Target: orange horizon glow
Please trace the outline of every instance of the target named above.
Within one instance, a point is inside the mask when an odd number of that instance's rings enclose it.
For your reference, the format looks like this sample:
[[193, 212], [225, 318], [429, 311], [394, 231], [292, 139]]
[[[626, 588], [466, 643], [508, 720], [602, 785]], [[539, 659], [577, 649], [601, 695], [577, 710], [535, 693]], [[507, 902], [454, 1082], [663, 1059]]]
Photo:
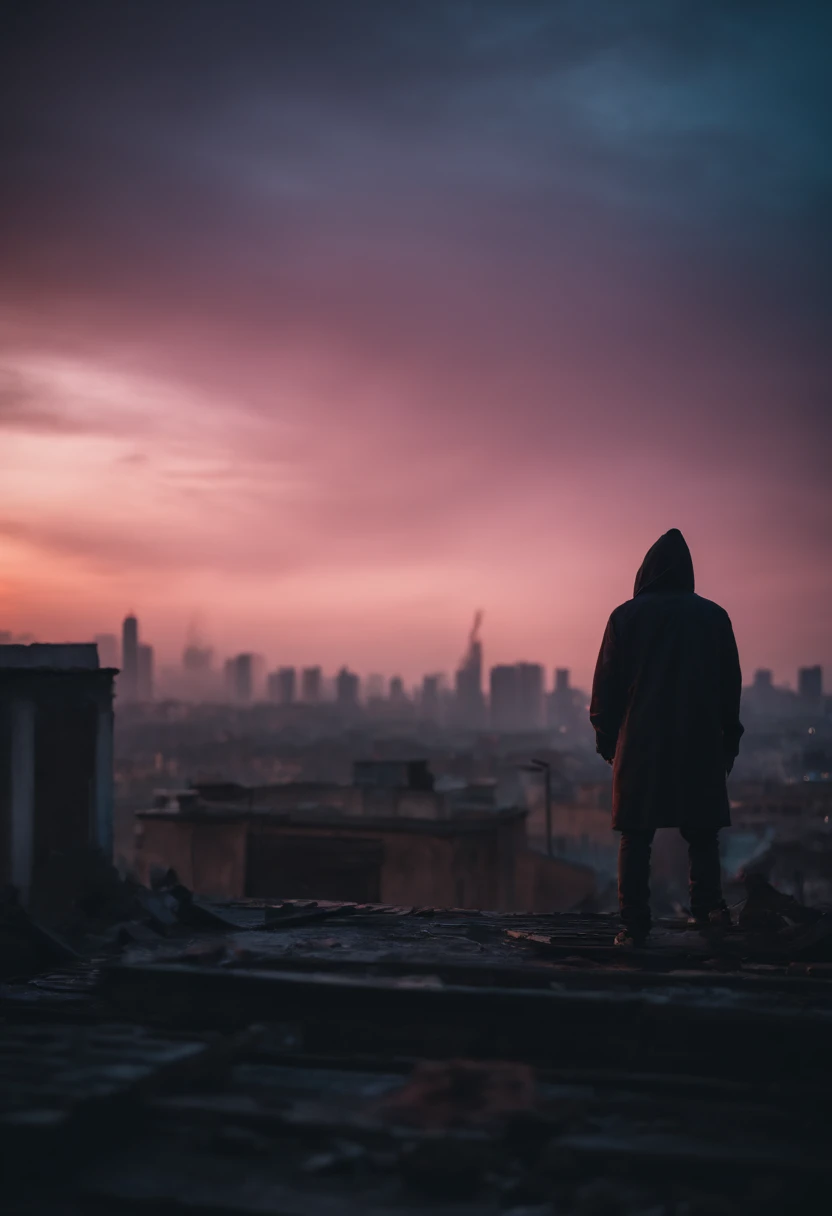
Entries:
[[[682, 526], [695, 555], [698, 591], [724, 604], [734, 619], [747, 676], [756, 666], [773, 666], [778, 679], [793, 679], [793, 667], [825, 658], [810, 621], [790, 620], [782, 565], [772, 570], [765, 534], [750, 548], [740, 500], [751, 488], [732, 475], [710, 482], [711, 502], [699, 502], [702, 473], [643, 464], [637, 475], [654, 481], [650, 498], [626, 494], [635, 468], [598, 455], [591, 468], [621, 505], [607, 521], [608, 497], [592, 508], [583, 470], [561, 468], [555, 477], [512, 486], [511, 498], [481, 492], [460, 503], [450, 494], [457, 467], [404, 470], [398, 493], [386, 468], [374, 487], [360, 462], [361, 441], [352, 450], [341, 441], [309, 460], [282, 458], [286, 421], [247, 415], [180, 385], [154, 381], [82, 360], [28, 357], [16, 363], [15, 374], [29, 378], [32, 408], [63, 419], [61, 427], [20, 426], [7, 433], [0, 462], [5, 521], [0, 526], [0, 617], [4, 628], [46, 640], [78, 640], [117, 630], [131, 606], [161, 663], [178, 662], [192, 622], [220, 654], [249, 650], [265, 654], [270, 665], [320, 663], [329, 671], [343, 665], [416, 679], [427, 671], [454, 671], [475, 605], [486, 605], [485, 641], [487, 665], [524, 658], [573, 668], [577, 682], [587, 683], [603, 624], [611, 608], [631, 594], [632, 577], [648, 545], [668, 526]], [[745, 532], [741, 562], [720, 533], [725, 500], [732, 500]], [[421, 518], [419, 499], [444, 498], [447, 521], [432, 503]], [[796, 560], [786, 586], [793, 589], [800, 564]]]

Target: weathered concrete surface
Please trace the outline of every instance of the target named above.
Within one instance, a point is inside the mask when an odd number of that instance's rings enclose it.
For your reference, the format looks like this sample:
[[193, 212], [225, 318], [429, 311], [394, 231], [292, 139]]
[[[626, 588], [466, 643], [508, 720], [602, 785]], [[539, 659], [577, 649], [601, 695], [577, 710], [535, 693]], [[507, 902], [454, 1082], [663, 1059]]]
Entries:
[[[805, 939], [732, 935], [717, 941], [664, 924], [650, 950], [622, 954], [611, 947], [614, 922], [603, 917], [499, 916], [454, 909], [361, 907], [312, 901], [228, 904], [203, 910], [238, 926], [232, 930], [183, 925], [96, 968], [89, 962], [4, 986], [0, 999], [8, 1040], [6, 1087], [19, 1092], [18, 1110], [46, 1097], [70, 1110], [76, 1153], [55, 1161], [50, 1174], [6, 1193], [4, 1211], [31, 1216], [108, 1211], [329, 1216], [503, 1213], [683, 1216], [826, 1212], [832, 1177], [828, 1140], [832, 1110], [832, 1005], [829, 978], [810, 975], [811, 961], [788, 959], [787, 943], [806, 954]], [[77, 1033], [109, 1036], [102, 1092], [89, 1098], [90, 1071], [81, 1052], [76, 1075], [48, 1044], [66, 1040], [69, 1017]], [[49, 1121], [33, 1119], [26, 1131], [27, 1152], [49, 1154]], [[39, 1016], [46, 1051], [14, 1048]], [[822, 933], [810, 949], [824, 952]]]

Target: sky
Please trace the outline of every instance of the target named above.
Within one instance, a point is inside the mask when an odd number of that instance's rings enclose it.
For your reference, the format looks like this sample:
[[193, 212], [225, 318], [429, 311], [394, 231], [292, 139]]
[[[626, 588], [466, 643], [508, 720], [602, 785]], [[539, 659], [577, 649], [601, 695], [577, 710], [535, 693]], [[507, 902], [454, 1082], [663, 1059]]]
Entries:
[[221, 652], [260, 650], [269, 661], [417, 675], [456, 666], [475, 609], [484, 609], [485, 664], [525, 659], [569, 667], [586, 684], [609, 611], [629, 596], [641, 556], [663, 530], [681, 527], [693, 551], [698, 592], [723, 604], [734, 622], [746, 676], [761, 665], [792, 682], [797, 664], [832, 663], [830, 322], [830, 6], [798, 0], [419, 0], [176, 0], [13, 0], [0, 19], [4, 102], [0, 253], [0, 628], [48, 640], [81, 640], [110, 631], [132, 610], [162, 663], [176, 659], [187, 636], [201, 636]]

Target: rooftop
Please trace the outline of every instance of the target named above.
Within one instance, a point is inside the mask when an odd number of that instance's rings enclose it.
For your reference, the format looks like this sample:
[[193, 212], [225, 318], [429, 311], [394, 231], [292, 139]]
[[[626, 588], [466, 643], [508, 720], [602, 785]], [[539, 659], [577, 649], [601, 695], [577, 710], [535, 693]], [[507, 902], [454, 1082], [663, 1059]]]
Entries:
[[95, 670], [99, 668], [98, 650], [96, 643], [71, 643], [59, 644], [34, 643], [30, 644], [0, 644], [0, 668], [66, 670]]
[[341, 809], [320, 804], [301, 806], [294, 810], [215, 803], [194, 805], [186, 802], [173, 806], [157, 806], [136, 812], [137, 820], [175, 820], [179, 822], [225, 824], [245, 821], [327, 829], [364, 834], [369, 830], [400, 832], [442, 836], [490, 832], [500, 825], [525, 819], [528, 813], [524, 808], [506, 808], [479, 813], [467, 809], [449, 818], [440, 819], [392, 815], [348, 814]]
[[[111, 1210], [347, 1216], [597, 1213], [654, 1214], [813, 1212], [832, 1181], [828, 1144], [832, 1050], [832, 929], [828, 915], [766, 933], [746, 931], [709, 939], [662, 921], [649, 949], [623, 954], [612, 946], [614, 922], [608, 917], [507, 915], [470, 910], [274, 900], [208, 904], [173, 886], [141, 896], [147, 914], [120, 958], [111, 949], [11, 983], [0, 989], [0, 1057], [5, 1135], [0, 1140], [6, 1176], [16, 1176], [27, 1216], [54, 1211], [57, 1193], [69, 1214]], [[42, 1162], [57, 1122], [86, 1151], [51, 1161], [50, 1174], [23, 1182], [27, 1161]]]

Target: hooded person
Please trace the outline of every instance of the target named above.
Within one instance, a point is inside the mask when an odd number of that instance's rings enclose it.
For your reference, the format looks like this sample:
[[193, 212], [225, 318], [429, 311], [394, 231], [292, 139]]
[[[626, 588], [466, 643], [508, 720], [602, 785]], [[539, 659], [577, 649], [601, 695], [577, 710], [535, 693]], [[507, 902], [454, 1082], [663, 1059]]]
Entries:
[[743, 728], [739, 720], [741, 670], [730, 618], [720, 606], [695, 594], [693, 562], [686, 542], [679, 529], [670, 529], [650, 548], [636, 576], [633, 598], [614, 609], [606, 627], [594, 675], [590, 714], [599, 752], [613, 767], [613, 827], [621, 833], [619, 856], [619, 895], [623, 928], [616, 940], [619, 944], [638, 944], [650, 932], [649, 879], [650, 848], [656, 828], [677, 827], [689, 845], [691, 919], [697, 926], [731, 923], [721, 895], [718, 830], [730, 823], [726, 778], [738, 753]]

